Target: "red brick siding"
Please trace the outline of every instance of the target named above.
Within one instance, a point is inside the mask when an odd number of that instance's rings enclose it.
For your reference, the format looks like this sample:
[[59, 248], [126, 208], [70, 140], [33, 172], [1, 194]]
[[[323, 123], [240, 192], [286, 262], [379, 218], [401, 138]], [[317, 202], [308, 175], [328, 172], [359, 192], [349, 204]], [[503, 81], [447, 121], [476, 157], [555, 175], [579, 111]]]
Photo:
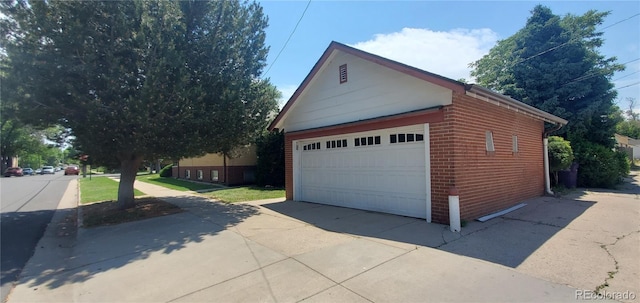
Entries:
[[432, 215], [432, 221], [441, 223], [448, 222], [448, 196], [449, 188], [455, 184], [455, 170], [454, 153], [451, 152], [454, 146], [453, 125], [455, 114], [451, 105], [444, 108], [444, 122], [432, 123], [429, 126], [430, 142], [431, 195]]
[[293, 149], [292, 144], [293, 140], [292, 140], [291, 136], [285, 133], [285, 191], [287, 200], [293, 200]]
[[[454, 94], [452, 109], [455, 113], [452, 117], [453, 130], [454, 136], [452, 153], [455, 160], [455, 185], [460, 194], [461, 219], [474, 219], [483, 215], [503, 209], [529, 198], [542, 195], [544, 190], [543, 146], [542, 139], [544, 128], [543, 122], [532, 118], [526, 115], [461, 94]], [[485, 136], [486, 131], [493, 131], [495, 153], [486, 153]], [[517, 135], [519, 152], [515, 154], [512, 151], [512, 135]], [[446, 205], [448, 215], [448, 200]], [[438, 205], [443, 204], [439, 200]]]
[[[190, 176], [189, 180], [206, 182], [217, 183], [223, 183], [225, 179], [223, 166], [181, 166], [177, 169], [180, 175], [172, 175], [182, 179], [186, 179], [186, 170], [190, 170]], [[252, 182], [245, 181], [244, 176], [245, 172], [250, 173], [255, 172], [256, 166], [228, 166], [227, 168], [229, 173], [228, 184], [231, 185], [251, 184]], [[211, 170], [218, 170], [218, 181], [212, 181], [211, 176]], [[197, 170], [203, 170], [203, 179], [199, 180], [197, 178]]]
[[[448, 223], [448, 195], [450, 187], [455, 185], [460, 192], [461, 218], [469, 220], [508, 207], [523, 200], [541, 195], [543, 190], [542, 135], [544, 127], [543, 122], [522, 114], [467, 96], [462, 93], [454, 93], [453, 104], [445, 107], [436, 114], [430, 112], [429, 117], [415, 123], [430, 123], [430, 137], [432, 221], [440, 223]], [[345, 127], [337, 127], [285, 134], [285, 182], [287, 199], [293, 200], [293, 140], [407, 125], [402, 119], [387, 121], [369, 121], [365, 124]], [[485, 149], [485, 133], [488, 129], [493, 132], [495, 152], [488, 155]], [[518, 135], [519, 150], [517, 154], [512, 154], [512, 135]]]

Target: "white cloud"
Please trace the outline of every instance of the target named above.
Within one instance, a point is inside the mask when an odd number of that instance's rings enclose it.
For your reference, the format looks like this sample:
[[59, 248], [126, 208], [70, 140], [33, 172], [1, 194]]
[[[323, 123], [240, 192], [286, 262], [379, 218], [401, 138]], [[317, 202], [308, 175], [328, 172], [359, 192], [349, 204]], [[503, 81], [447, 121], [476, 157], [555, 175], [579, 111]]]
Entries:
[[282, 109], [286, 103], [295, 92], [298, 87], [297, 85], [285, 85], [281, 87], [276, 88], [282, 93], [282, 96], [278, 101], [279, 108]]
[[470, 70], [468, 64], [477, 60], [487, 53], [496, 43], [498, 39], [498, 34], [490, 29], [455, 29], [445, 32], [434, 31], [421, 28], [404, 28], [399, 32], [384, 34], [376, 34], [372, 40], [357, 43], [351, 46], [359, 49], [424, 70], [456, 80], [462, 78], [473, 82], [469, 74]]
[[[498, 34], [490, 29], [455, 29], [445, 32], [441, 32], [418, 28], [404, 28], [399, 32], [384, 34], [376, 34], [372, 40], [357, 43], [351, 46], [377, 55], [456, 80], [464, 78], [470, 82], [474, 82], [469, 74], [470, 70], [468, 64], [481, 58], [495, 45], [498, 39]], [[282, 108], [293, 94], [298, 87], [297, 85], [281, 85], [277, 88], [283, 93], [278, 105]]]

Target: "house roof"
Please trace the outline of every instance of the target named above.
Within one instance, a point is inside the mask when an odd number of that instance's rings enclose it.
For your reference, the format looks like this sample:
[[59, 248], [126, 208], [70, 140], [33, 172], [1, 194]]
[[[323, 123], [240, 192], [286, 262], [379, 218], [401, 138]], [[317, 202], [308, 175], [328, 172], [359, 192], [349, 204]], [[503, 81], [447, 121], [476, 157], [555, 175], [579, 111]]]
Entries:
[[277, 129], [288, 115], [290, 110], [297, 101], [299, 97], [334, 52], [339, 51], [343, 52], [417, 78], [452, 90], [454, 92], [464, 94], [501, 106], [520, 112], [527, 114], [541, 120], [551, 123], [561, 125], [566, 125], [568, 121], [528, 105], [516, 100], [475, 84], [467, 84], [429, 72], [395, 61], [373, 54], [354, 48], [338, 42], [332, 41], [328, 47], [280, 112], [269, 126], [269, 130]]

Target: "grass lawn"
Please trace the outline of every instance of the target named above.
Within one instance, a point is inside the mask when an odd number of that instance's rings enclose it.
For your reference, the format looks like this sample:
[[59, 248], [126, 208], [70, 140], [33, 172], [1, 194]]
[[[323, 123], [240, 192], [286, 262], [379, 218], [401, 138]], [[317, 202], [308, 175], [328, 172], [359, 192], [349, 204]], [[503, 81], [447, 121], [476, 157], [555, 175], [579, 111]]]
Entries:
[[[117, 196], [119, 183], [107, 177], [97, 177], [93, 178], [83, 178], [79, 179], [81, 196], [81, 204], [84, 204], [92, 202], [112, 200], [117, 200]], [[134, 196], [141, 196], [145, 194], [138, 190], [134, 190]]]
[[285, 196], [285, 190], [277, 188], [266, 188], [256, 187], [245, 186], [241, 187], [237, 187], [217, 190], [203, 194], [205, 195], [216, 198], [222, 201], [230, 203], [237, 202], [258, 200], [276, 198], [281, 198]]
[[145, 182], [156, 185], [180, 191], [192, 191], [209, 189], [224, 188], [224, 186], [213, 184], [208, 184], [192, 182], [168, 177], [161, 177], [157, 174], [150, 174], [148, 175], [143, 175], [136, 178], [139, 181]]

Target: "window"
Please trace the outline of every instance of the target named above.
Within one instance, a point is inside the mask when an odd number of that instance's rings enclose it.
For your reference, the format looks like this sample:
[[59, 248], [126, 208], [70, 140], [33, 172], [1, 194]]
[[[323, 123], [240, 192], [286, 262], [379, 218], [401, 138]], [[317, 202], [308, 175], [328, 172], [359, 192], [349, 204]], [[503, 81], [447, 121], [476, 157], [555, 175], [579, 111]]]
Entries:
[[202, 180], [203, 178], [203, 171], [201, 170], [197, 170], [197, 178], [198, 180]]
[[489, 152], [495, 152], [494, 142], [493, 140], [493, 136], [491, 131], [486, 131], [486, 151]]
[[390, 143], [393, 144], [397, 143], [414, 142], [419, 142], [424, 141], [424, 135], [422, 134], [414, 134], [408, 133], [410, 134], [391, 134], [390, 137]]
[[347, 146], [347, 140], [345, 139], [338, 139], [340, 140], [336, 140], [326, 141], [326, 143], [327, 149], [344, 148], [348, 147]]
[[218, 181], [219, 179], [219, 174], [218, 170], [211, 170], [211, 180], [214, 181]]
[[347, 76], [347, 66], [348, 65], [344, 64], [340, 66], [339, 67], [339, 78], [340, 84], [345, 83], [346, 83], [348, 79]]
[[185, 170], [185, 177], [186, 179], [190, 179], [190, 170]]
[[311, 143], [304, 146], [303, 145], [303, 149], [304, 151], [315, 150], [319, 150], [321, 149], [321, 145], [320, 142], [314, 142], [316, 143]]
[[512, 152], [514, 153], [518, 153], [519, 149], [518, 144], [518, 137], [517, 135], [513, 135], [512, 138]]
[[354, 144], [355, 146], [380, 145], [381, 143], [381, 137], [379, 136], [370, 136], [368, 137], [355, 138], [354, 140]]

